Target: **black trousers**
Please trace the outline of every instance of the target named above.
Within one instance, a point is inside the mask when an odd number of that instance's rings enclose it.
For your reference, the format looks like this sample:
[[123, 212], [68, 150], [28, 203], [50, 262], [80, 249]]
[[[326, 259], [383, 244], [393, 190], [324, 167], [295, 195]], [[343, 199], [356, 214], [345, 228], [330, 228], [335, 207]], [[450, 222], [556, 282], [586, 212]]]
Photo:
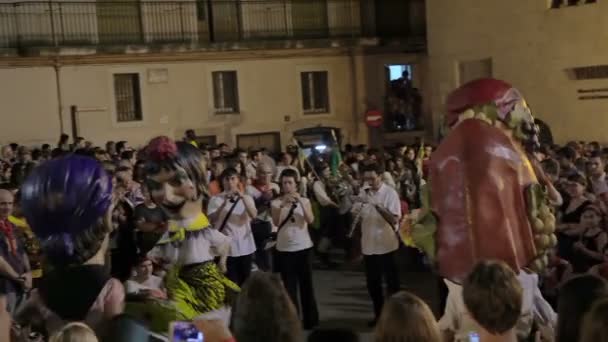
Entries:
[[236, 257], [227, 257], [227, 277], [232, 281], [240, 286], [247, 280], [250, 275], [252, 266], [253, 258], [253, 254]]
[[[312, 274], [312, 256], [311, 249], [294, 252], [276, 252], [278, 270], [287, 291], [298, 312], [301, 310], [301, 315], [305, 329], [310, 329], [318, 325], [319, 321], [319, 316], [314, 292]], [[298, 291], [300, 300], [298, 300]]]
[[378, 319], [381, 313], [385, 298], [383, 288], [383, 277], [386, 283], [388, 297], [400, 290], [398, 269], [395, 261], [396, 251], [385, 254], [375, 255], [364, 255], [365, 273], [368, 292], [372, 300], [374, 308], [375, 318]]

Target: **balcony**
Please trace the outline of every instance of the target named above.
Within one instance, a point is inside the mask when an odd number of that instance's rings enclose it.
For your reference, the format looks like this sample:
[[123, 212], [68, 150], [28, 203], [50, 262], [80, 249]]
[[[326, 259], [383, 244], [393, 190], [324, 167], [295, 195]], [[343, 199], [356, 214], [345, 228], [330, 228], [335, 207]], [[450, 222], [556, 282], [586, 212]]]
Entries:
[[90, 1], [61, 1], [0, 3], [0, 49], [16, 49], [22, 53], [29, 48], [93, 47], [142, 45], [146, 46], [175, 44], [184, 45], [191, 49], [204, 48], [220, 44], [268, 41], [295, 41], [375, 38], [381, 40], [398, 40], [407, 41], [421, 49], [425, 48], [425, 26], [424, 0], [209, 0], [187, 1], [123, 1], [94, 0]]

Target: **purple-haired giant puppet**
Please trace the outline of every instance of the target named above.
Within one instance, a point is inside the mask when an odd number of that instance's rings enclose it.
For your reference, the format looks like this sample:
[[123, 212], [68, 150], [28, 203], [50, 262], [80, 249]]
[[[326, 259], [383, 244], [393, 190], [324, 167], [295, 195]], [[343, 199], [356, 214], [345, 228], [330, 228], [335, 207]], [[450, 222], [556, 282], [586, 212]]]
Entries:
[[118, 280], [111, 278], [105, 265], [105, 257], [108, 246], [108, 238], [111, 228], [112, 179], [97, 161], [87, 157], [71, 155], [66, 157], [48, 161], [35, 169], [22, 186], [21, 201], [24, 214], [39, 242], [50, 272], [46, 272], [39, 288], [34, 291], [19, 316], [26, 319], [33, 314], [44, 321], [47, 332], [51, 333], [62, 327], [67, 321], [83, 321], [100, 333], [105, 322], [123, 312], [125, 293], [122, 285]]
[[[166, 279], [166, 283], [170, 298], [175, 304], [180, 318], [191, 320], [206, 314], [217, 315], [227, 322], [229, 317], [229, 306], [231, 295], [239, 290], [238, 286], [226, 278], [219, 268], [225, 268], [225, 262], [230, 246], [230, 239], [212, 227], [202, 210], [206, 179], [206, 170], [202, 153], [189, 143], [177, 142], [162, 136], [151, 140], [146, 149], [146, 184], [155, 203], [161, 207], [170, 217], [169, 230], [152, 252], [155, 256], [167, 260], [171, 266]], [[216, 256], [220, 257], [220, 267], [213, 261]]]

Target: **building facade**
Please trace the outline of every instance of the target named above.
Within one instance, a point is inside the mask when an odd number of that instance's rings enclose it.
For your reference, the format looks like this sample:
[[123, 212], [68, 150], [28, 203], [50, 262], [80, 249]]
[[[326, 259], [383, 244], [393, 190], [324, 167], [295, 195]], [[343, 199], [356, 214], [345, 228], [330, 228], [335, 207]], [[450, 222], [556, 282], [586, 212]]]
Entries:
[[448, 1], [444, 0], [427, 0], [428, 50], [430, 81], [430, 101], [436, 130], [444, 109], [445, 97], [454, 88], [472, 79], [489, 76], [509, 81], [522, 91], [535, 115], [549, 125], [557, 142], [562, 143], [572, 140], [580, 140], [608, 142], [605, 130], [608, 126], [608, 116], [604, 115], [608, 104], [608, 67], [606, 62], [608, 47], [602, 42], [608, 33], [605, 27], [608, 17], [608, 5], [607, 1], [573, 0], [512, 0], [508, 1], [490, 0], [479, 1], [475, 0]]
[[203, 141], [242, 147], [266, 147], [276, 150], [290, 143], [294, 132], [318, 126], [337, 128], [343, 143], [383, 143], [386, 129], [369, 130], [364, 121], [365, 111], [385, 107], [391, 65], [410, 67], [412, 82], [425, 92], [427, 84], [424, 2], [419, 0], [279, 0], [105, 1], [71, 1], [0, 3], [0, 101], [7, 125], [0, 127], [0, 143], [17, 142], [28, 144], [55, 142], [60, 133], [82, 136], [98, 145], [109, 140], [128, 140], [134, 147], [143, 144], [153, 136], [162, 134], [180, 138], [186, 129], [193, 129]]

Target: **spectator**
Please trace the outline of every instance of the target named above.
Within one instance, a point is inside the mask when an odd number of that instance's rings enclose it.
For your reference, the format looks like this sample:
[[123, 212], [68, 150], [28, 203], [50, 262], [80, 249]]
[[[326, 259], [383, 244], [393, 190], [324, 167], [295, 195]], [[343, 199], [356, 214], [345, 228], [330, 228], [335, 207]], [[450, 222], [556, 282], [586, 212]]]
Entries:
[[142, 193], [145, 201], [134, 209], [133, 218], [137, 232], [137, 244], [139, 248], [139, 253], [144, 254], [151, 250], [168, 228], [168, 216], [160, 207], [155, 204], [151, 197], [148, 188], [144, 186], [142, 189]]
[[162, 278], [156, 276], [152, 274], [153, 270], [153, 265], [152, 260], [145, 256], [139, 258], [135, 268], [135, 275], [125, 282], [125, 288], [127, 295], [133, 295], [138, 297], [147, 298], [166, 299], [167, 295], [164, 287]]
[[572, 260], [573, 246], [583, 231], [580, 225], [581, 216], [585, 208], [592, 203], [585, 195], [585, 190], [587, 186], [586, 179], [578, 173], [568, 177], [565, 187], [567, 192], [567, 199], [561, 207], [561, 223], [557, 224], [558, 248], [558, 252], [561, 257], [567, 260]]
[[477, 332], [481, 341], [517, 341], [517, 336], [515, 328], [522, 312], [523, 290], [514, 272], [505, 263], [488, 261], [477, 264], [463, 284], [463, 299], [467, 310], [478, 327], [471, 332]]
[[25, 298], [25, 291], [32, 287], [32, 280], [29, 262], [20, 232], [16, 228], [8, 219], [13, 211], [13, 197], [12, 193], [4, 189], [0, 189], [0, 294], [6, 295], [7, 305], [7, 309], [10, 314], [14, 314], [19, 305]]
[[569, 147], [564, 147], [558, 151], [558, 156], [560, 165], [561, 173], [561, 178], [566, 178], [574, 175], [578, 173], [574, 163], [577, 158], [576, 152], [573, 148]]
[[299, 342], [303, 340], [303, 335], [296, 311], [279, 277], [271, 273], [257, 272], [251, 275], [237, 298], [232, 319], [232, 330], [237, 342]]
[[11, 165], [14, 163], [14, 154], [13, 150], [10, 145], [6, 145], [2, 147], [1, 154], [1, 160], [5, 163]]
[[[539, 282], [537, 275], [521, 270], [517, 276], [518, 286], [523, 292], [523, 299], [520, 312], [518, 316], [518, 322], [516, 331], [517, 335], [520, 339], [525, 339], [530, 336], [534, 325], [550, 328], [555, 325], [557, 318], [550, 305], [546, 302], [541, 293], [538, 286]], [[453, 336], [455, 341], [466, 341], [470, 331], [476, 331], [478, 323], [474, 322], [465, 303], [464, 296], [463, 287], [446, 280], [445, 282], [449, 290], [445, 312], [439, 323], [440, 327], [446, 336]], [[486, 268], [500, 275], [499, 271], [494, 269], [498, 268], [502, 272], [509, 273], [501, 268], [505, 265], [495, 266], [495, 261], [481, 264], [482, 269]], [[503, 274], [503, 278], [509, 275]], [[499, 306], [505, 303], [498, 303]], [[491, 276], [493, 273], [488, 271]]]
[[257, 267], [265, 271], [270, 270], [270, 264], [269, 255], [267, 251], [267, 245], [270, 234], [273, 230], [270, 206], [272, 200], [276, 198], [280, 193], [280, 189], [277, 184], [272, 182], [272, 171], [270, 166], [262, 163], [260, 163], [256, 171], [256, 178], [251, 185], [246, 187], [246, 193], [254, 199], [258, 213], [257, 218], [252, 221], [252, 231], [256, 244], [255, 262]]
[[69, 140], [69, 135], [67, 134], [61, 134], [58, 142], [57, 149], [58, 147], [61, 151], [68, 152], [70, 151]]
[[34, 235], [29, 225], [28, 225], [21, 207], [21, 198], [19, 190], [14, 196], [13, 211], [12, 215], [8, 219], [20, 232], [20, 234], [28, 259], [30, 266], [32, 281], [32, 285], [36, 287], [42, 277], [42, 256], [39, 243], [37, 239]]
[[604, 298], [596, 301], [589, 312], [585, 316], [583, 323], [583, 327], [581, 331], [581, 336], [579, 340], [581, 342], [608, 342], [608, 299]]
[[308, 337], [307, 342], [359, 342], [359, 338], [356, 332], [346, 329], [315, 329]]
[[197, 148], [199, 148], [198, 144], [196, 140], [197, 139], [195, 131], [192, 129], [187, 129], [185, 133], [184, 141], [191, 144], [192, 145]]
[[574, 243], [573, 248], [572, 263], [574, 268], [574, 272], [579, 273], [585, 273], [592, 267], [600, 263], [604, 260], [604, 252], [608, 243], [608, 235], [605, 231], [603, 216], [599, 208], [590, 204], [583, 210], [581, 215], [580, 226], [583, 231], [578, 241]]
[[78, 322], [73, 322], [66, 325], [57, 332], [50, 338], [49, 342], [96, 342], [98, 341], [97, 337], [92, 329], [85, 324]]
[[414, 295], [403, 291], [392, 296], [385, 304], [382, 313], [375, 331], [375, 342], [394, 342], [398, 341], [402, 342], [413, 341], [436, 342], [442, 342], [441, 334], [432, 312], [426, 303]]
[[558, 323], [556, 331], [556, 342], [575, 342], [579, 341], [582, 322], [585, 315], [590, 310], [593, 303], [597, 300], [608, 296], [608, 284], [603, 279], [590, 275], [584, 275], [570, 280], [561, 288], [558, 300]]

